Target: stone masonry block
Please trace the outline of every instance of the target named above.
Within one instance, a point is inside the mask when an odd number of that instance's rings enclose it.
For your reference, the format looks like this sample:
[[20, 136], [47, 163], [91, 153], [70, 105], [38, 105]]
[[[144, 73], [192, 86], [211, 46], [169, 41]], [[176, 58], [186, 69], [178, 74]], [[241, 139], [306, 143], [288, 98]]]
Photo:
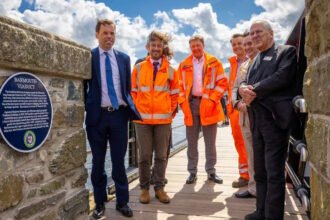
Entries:
[[309, 66], [305, 74], [304, 79], [304, 96], [306, 100], [308, 107], [309, 112], [321, 114], [330, 115], [330, 83], [329, 85], [330, 77], [330, 53], [324, 57], [314, 64]]
[[23, 199], [23, 195], [24, 179], [21, 175], [17, 175], [11, 174], [12, 175], [7, 175], [0, 178], [0, 212], [1, 212], [11, 207], [15, 206]]
[[330, 151], [330, 121], [327, 121], [321, 118], [310, 116], [307, 126], [306, 132], [305, 132], [307, 140], [307, 144], [310, 156], [310, 161], [314, 166], [322, 175], [330, 177], [329, 160], [328, 162]]
[[40, 186], [39, 193], [41, 195], [45, 195], [53, 193], [58, 190], [62, 188], [65, 184], [65, 180], [64, 177], [61, 177], [61, 178], [53, 180]]
[[89, 207], [89, 191], [86, 189], [82, 189], [74, 194], [65, 201], [61, 215], [61, 219], [66, 220], [73, 220], [77, 219], [78, 220], [80, 216], [88, 213]]
[[50, 162], [49, 167], [50, 172], [57, 175], [65, 173], [73, 169], [84, 166], [86, 159], [86, 140], [85, 133], [84, 129], [80, 129], [73, 134], [67, 135], [67, 139], [62, 142], [60, 146], [56, 146], [55, 150], [53, 153], [53, 158]]
[[44, 210], [57, 204], [58, 203], [64, 198], [66, 193], [64, 191], [43, 199], [36, 202], [29, 203], [25, 206], [22, 207], [18, 209], [18, 211], [15, 217], [16, 220], [21, 220], [29, 218], [39, 213], [44, 211]]
[[329, 30], [330, 22], [330, 3], [326, 0], [314, 0], [313, 3], [307, 2], [310, 7], [307, 12], [306, 21], [306, 54], [310, 62], [315, 58], [319, 57], [324, 54], [330, 51], [330, 28]]
[[316, 172], [312, 168], [311, 173], [311, 202], [312, 200], [311, 207], [312, 205], [311, 219], [316, 220], [323, 220], [327, 219], [330, 215], [330, 208], [329, 210], [330, 204], [330, 180], [329, 178], [327, 183], [322, 177], [321, 179], [320, 174], [319, 176], [316, 170]]
[[84, 120], [85, 107], [82, 105], [78, 105], [74, 104], [72, 105], [53, 105], [54, 112], [53, 123], [53, 128], [60, 128], [64, 126], [69, 127], [82, 127]]
[[76, 43], [64, 39], [8, 18], [0, 16], [0, 34], [1, 38], [0, 45], [0, 65], [8, 68], [33, 71], [43, 73], [60, 76], [72, 76], [78, 78], [87, 79], [91, 77], [91, 56], [90, 49]]

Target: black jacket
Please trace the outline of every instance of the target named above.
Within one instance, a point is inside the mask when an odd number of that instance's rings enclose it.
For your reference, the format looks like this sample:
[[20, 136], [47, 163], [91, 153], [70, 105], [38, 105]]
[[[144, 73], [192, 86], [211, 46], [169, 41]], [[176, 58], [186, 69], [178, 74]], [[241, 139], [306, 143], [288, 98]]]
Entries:
[[251, 65], [248, 71], [247, 79], [244, 83], [249, 85], [253, 85], [254, 89], [258, 97], [251, 103], [251, 107], [249, 109], [249, 116], [254, 108], [258, 107], [255, 105], [263, 106], [265, 110], [271, 112], [276, 124], [282, 129], [286, 129], [289, 128], [292, 118], [293, 112], [292, 99], [297, 93], [295, 85], [297, 65], [296, 51], [295, 47], [282, 45], [276, 46], [274, 45], [267, 50], [260, 53]]

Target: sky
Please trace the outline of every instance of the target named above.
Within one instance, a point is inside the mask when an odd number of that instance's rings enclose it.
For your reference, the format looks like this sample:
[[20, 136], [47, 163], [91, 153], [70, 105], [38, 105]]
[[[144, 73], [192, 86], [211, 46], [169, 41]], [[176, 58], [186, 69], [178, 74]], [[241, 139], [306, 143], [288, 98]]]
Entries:
[[117, 30], [115, 48], [129, 54], [133, 63], [139, 58], [144, 57], [147, 53], [145, 46], [148, 34], [153, 30], [158, 30], [170, 34], [172, 38], [170, 46], [174, 51], [174, 57], [171, 61], [174, 67], [190, 53], [188, 39], [195, 34], [201, 34], [205, 40], [205, 50], [220, 59], [226, 68], [229, 64], [227, 59], [232, 55], [230, 37], [235, 33], [241, 33], [249, 29], [252, 21], [259, 19], [269, 20], [274, 30], [276, 43], [284, 43], [304, 9], [305, 0], [212, 0], [208, 1], [188, 0], [165, 0], [161, 1], [141, 0], [0, 0], [0, 15], [9, 17], [71, 40], [91, 48], [97, 47], [97, 41], [95, 37], [95, 26], [97, 19], [106, 18], [114, 20], [117, 25]]

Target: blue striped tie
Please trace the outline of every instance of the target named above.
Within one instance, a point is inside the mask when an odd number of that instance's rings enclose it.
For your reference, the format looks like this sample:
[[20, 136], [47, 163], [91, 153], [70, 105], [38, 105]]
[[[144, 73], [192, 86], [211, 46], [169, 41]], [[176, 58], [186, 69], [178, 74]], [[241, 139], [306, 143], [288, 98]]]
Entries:
[[108, 89], [108, 93], [112, 106], [114, 109], [118, 109], [119, 107], [117, 96], [115, 90], [113, 81], [112, 72], [111, 64], [109, 56], [107, 52], [104, 52], [105, 56], [106, 56], [105, 61], [106, 73], [107, 85]]

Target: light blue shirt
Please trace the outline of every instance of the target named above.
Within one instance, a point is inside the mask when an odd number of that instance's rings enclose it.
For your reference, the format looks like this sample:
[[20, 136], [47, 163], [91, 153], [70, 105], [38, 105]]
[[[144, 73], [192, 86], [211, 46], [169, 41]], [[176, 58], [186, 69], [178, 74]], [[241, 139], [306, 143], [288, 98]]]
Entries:
[[114, 84], [116, 94], [119, 105], [127, 105], [124, 101], [122, 97], [120, 78], [118, 64], [112, 47], [109, 51], [104, 51], [103, 49], [99, 47], [100, 59], [101, 82], [101, 88], [102, 92], [101, 99], [101, 106], [103, 107], [112, 106], [108, 93], [108, 89], [107, 84], [106, 75], [105, 60], [106, 56], [103, 52], [107, 52], [109, 56], [111, 65], [113, 82]]

